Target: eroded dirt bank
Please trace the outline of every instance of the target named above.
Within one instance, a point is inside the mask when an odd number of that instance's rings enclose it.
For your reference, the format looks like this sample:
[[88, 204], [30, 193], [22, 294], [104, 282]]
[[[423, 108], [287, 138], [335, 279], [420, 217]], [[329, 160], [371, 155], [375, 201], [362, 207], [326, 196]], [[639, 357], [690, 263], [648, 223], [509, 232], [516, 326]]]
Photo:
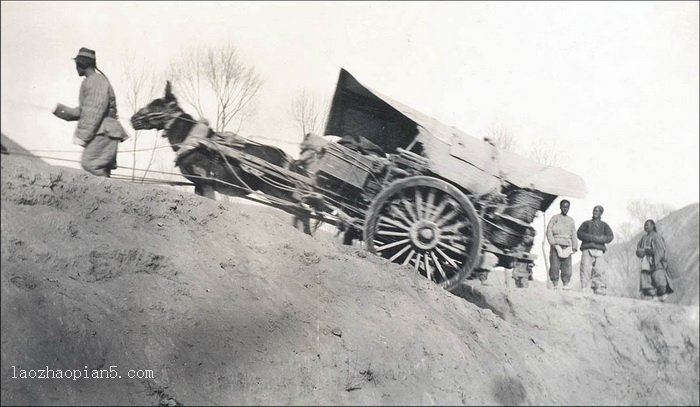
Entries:
[[[504, 287], [494, 275], [492, 286], [466, 286], [463, 295], [483, 308], [444, 291], [406, 269], [321, 236], [309, 237], [292, 228], [287, 215], [266, 208], [211, 201], [171, 189], [96, 178], [76, 170], [44, 165], [34, 159], [2, 155], [1, 213], [2, 309], [2, 404], [537, 404], [698, 405], [698, 308], [611, 297], [586, 298], [575, 292], [551, 292], [537, 286], [524, 290]], [[28, 369], [106, 369], [115, 365], [122, 379], [14, 379], [12, 367]], [[126, 378], [129, 369], [153, 370], [152, 379]]]

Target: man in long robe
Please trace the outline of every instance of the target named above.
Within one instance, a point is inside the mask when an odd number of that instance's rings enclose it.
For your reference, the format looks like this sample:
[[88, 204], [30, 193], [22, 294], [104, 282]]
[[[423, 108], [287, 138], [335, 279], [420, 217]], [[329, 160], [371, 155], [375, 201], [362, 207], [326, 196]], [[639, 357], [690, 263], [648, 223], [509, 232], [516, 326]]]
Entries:
[[59, 103], [53, 113], [58, 117], [67, 121], [79, 121], [72, 140], [75, 144], [84, 147], [81, 162], [82, 167], [93, 175], [109, 177], [112, 170], [117, 168], [116, 157], [118, 144], [128, 138], [118, 122], [116, 99], [112, 88], [107, 78], [97, 69], [95, 51], [82, 47], [75, 59], [77, 74], [85, 77], [80, 88], [78, 108], [70, 108]]

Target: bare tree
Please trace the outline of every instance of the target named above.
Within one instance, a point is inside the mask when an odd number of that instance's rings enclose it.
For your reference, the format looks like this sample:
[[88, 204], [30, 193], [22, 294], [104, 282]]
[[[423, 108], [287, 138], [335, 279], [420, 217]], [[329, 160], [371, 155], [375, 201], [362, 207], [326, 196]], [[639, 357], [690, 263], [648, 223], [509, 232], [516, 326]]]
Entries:
[[633, 200], [628, 202], [626, 207], [628, 216], [631, 220], [621, 223], [616, 229], [616, 234], [622, 242], [632, 239], [643, 230], [643, 224], [647, 219], [651, 219], [657, 221], [670, 214], [675, 209], [671, 206], [663, 203], [655, 203], [645, 199]]
[[614, 231], [616, 239], [622, 242], [627, 241], [633, 238], [640, 230], [639, 224], [635, 224], [634, 222], [629, 221], [625, 221], [617, 226]]
[[[205, 75], [217, 98], [217, 130], [223, 131], [234, 118], [243, 119], [244, 115], [262, 84], [262, 80], [252, 67], [247, 67], [241, 60], [236, 49], [230, 43], [221, 48], [214, 50], [208, 49], [205, 70]], [[240, 120], [238, 128], [242, 125], [242, 120]]]
[[[152, 71], [147, 71], [146, 67], [136, 63], [133, 54], [124, 58], [124, 62], [122, 66], [122, 72], [125, 88], [125, 101], [130, 111], [131, 115], [143, 106], [155, 96], [159, 88], [161, 80], [158, 74]], [[132, 180], [135, 180], [135, 171], [137, 164], [137, 148], [140, 131], [136, 130], [133, 135], [132, 168]], [[156, 143], [158, 139], [156, 136]]]
[[183, 51], [178, 59], [169, 65], [167, 75], [171, 81], [177, 84], [178, 96], [196, 110], [197, 114], [201, 117], [205, 116], [201, 101], [202, 85], [204, 76], [203, 51], [197, 48]]
[[303, 91], [299, 95], [294, 98], [292, 102], [290, 113], [296, 128], [301, 131], [302, 137], [308, 133], [321, 134], [324, 130], [325, 123], [327, 119], [328, 111], [329, 107], [327, 101], [321, 101], [316, 95]]
[[486, 132], [488, 138], [492, 140], [496, 147], [502, 150], [509, 151], [513, 151], [517, 145], [515, 137], [513, 133], [501, 122], [493, 122], [489, 127]]
[[627, 203], [627, 210], [630, 216], [639, 221], [641, 224], [648, 219], [658, 220], [673, 212], [674, 208], [668, 204], [651, 202], [648, 200], [641, 199], [643, 200], [634, 200]]
[[[524, 154], [528, 157], [542, 164], [550, 166], [560, 166], [566, 161], [563, 153], [557, 141], [551, 138], [539, 137], [530, 144], [530, 149]], [[501, 150], [518, 152], [520, 149], [516, 138], [513, 132], [505, 125], [501, 122], [495, 121], [486, 129], [486, 136], [495, 146]]]
[[[194, 108], [199, 116], [204, 118], [209, 111], [207, 107], [214, 106], [216, 120], [215, 125], [215, 131], [224, 131], [235, 122], [237, 132], [252, 112], [252, 103], [262, 84], [262, 80], [253, 68], [246, 65], [233, 45], [228, 44], [221, 47], [213, 48], [195, 49], [184, 52], [180, 57], [170, 64], [168, 71], [178, 91], [178, 95], [186, 102]], [[210, 97], [215, 103], [206, 104], [206, 98]]]
[[556, 140], [539, 137], [531, 145], [528, 153], [528, 157], [544, 165], [551, 166], [562, 166], [565, 161], [565, 158]]

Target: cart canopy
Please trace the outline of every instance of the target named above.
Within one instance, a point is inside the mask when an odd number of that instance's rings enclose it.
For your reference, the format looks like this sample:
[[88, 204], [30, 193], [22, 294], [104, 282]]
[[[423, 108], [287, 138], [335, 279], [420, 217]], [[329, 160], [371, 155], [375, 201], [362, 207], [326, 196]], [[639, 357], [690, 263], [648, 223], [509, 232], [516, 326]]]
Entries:
[[581, 177], [561, 168], [544, 165], [509, 151], [502, 150], [485, 141], [469, 135], [454, 127], [446, 125], [430, 117], [391, 99], [361, 84], [347, 71], [341, 68], [325, 131], [325, 135], [364, 137], [381, 147], [388, 153], [395, 153], [397, 148], [407, 149], [425, 156], [429, 161], [429, 170], [439, 176], [457, 184], [478, 195], [500, 190], [502, 178], [517, 187], [536, 190], [552, 195], [582, 198], [587, 194], [587, 189]]

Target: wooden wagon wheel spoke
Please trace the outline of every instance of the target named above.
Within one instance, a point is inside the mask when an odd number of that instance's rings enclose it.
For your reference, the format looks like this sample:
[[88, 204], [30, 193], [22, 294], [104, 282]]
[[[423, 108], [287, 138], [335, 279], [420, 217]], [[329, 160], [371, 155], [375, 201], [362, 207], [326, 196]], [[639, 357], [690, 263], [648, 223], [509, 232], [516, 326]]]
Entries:
[[433, 189], [429, 189], [428, 192], [428, 198], [425, 202], [425, 214], [424, 219], [429, 219], [433, 217], [433, 212], [435, 208], [434, 206], [435, 200], [435, 190]]
[[441, 242], [446, 244], [458, 250], [463, 254], [467, 252], [467, 242], [462, 238], [460, 239], [451, 239], [441, 240]]
[[405, 231], [410, 230], [405, 226], [397, 226], [395, 225], [382, 222], [379, 222], [378, 224], [379, 228], [384, 229], [392, 230], [393, 229], [397, 229]]
[[389, 214], [396, 216], [397, 216], [407, 224], [405, 225], [410, 225], [415, 222], [411, 220], [406, 217], [406, 216], [396, 205], [392, 205], [389, 211]]
[[458, 240], [462, 238], [463, 234], [458, 232], [450, 231], [444, 232], [446, 231], [441, 231], [441, 236], [443, 240], [452, 240], [456, 239]]
[[376, 251], [380, 252], [390, 248], [392, 248], [402, 244], [410, 242], [410, 239], [401, 239], [403, 240], [396, 241], [392, 243], [390, 243], [380, 247], [376, 247]]
[[432, 214], [432, 215], [428, 220], [432, 221], [436, 221], [442, 213], [447, 206], [449, 202], [447, 199], [443, 199], [438, 206]]
[[416, 208], [417, 220], [419, 220], [423, 218], [422, 213], [422, 197], [419, 188], [415, 188], [415, 204]]
[[457, 254], [462, 255], [464, 254], [464, 251], [459, 249], [459, 248], [447, 244], [441, 241], [437, 243], [439, 244], [438, 245], [443, 247]]
[[470, 239], [469, 237], [461, 233], [442, 233], [440, 237], [440, 240], [446, 243], [468, 243]]
[[410, 261], [415, 253], [415, 250], [411, 249], [410, 253], [408, 255], [405, 259], [402, 265], [406, 265], [409, 264]]
[[441, 229], [447, 231], [453, 231], [459, 234], [464, 234], [470, 232], [470, 226], [467, 222], [466, 224], [463, 219], [456, 219], [448, 225], [442, 226]]
[[448, 228], [443, 227], [440, 229], [442, 234], [445, 235], [462, 235], [462, 232], [459, 230], [463, 228], [467, 225], [463, 225], [465, 226], [456, 226], [446, 227]]
[[409, 226], [401, 223], [392, 218], [386, 217], [380, 217], [380, 221], [385, 223], [390, 224], [396, 227], [404, 230], [408, 230]]
[[454, 247], [459, 250], [463, 252], [463, 253], [467, 251], [467, 247], [461, 243], [454, 241], [452, 241], [451, 244]]
[[400, 202], [404, 207], [409, 215], [411, 219], [411, 223], [417, 220], [418, 220], [418, 216], [413, 212], [413, 208], [411, 206], [410, 202], [405, 199], [406, 198], [401, 198]]
[[447, 280], [448, 278], [445, 272], [437, 258], [435, 254], [435, 252], [431, 251], [430, 253], [434, 263], [435, 263], [438, 270], [444, 280]]
[[454, 186], [442, 180], [426, 176], [414, 176], [395, 181], [375, 196], [367, 212], [364, 234], [368, 250], [397, 263], [412, 266], [413, 270], [447, 289], [454, 289], [465, 276], [475, 267], [481, 248], [481, 232], [480, 221], [473, 206], [465, 194]]
[[399, 251], [392, 256], [389, 260], [392, 262], [393, 262], [399, 258], [400, 258], [402, 254], [403, 254], [411, 248], [412, 247], [408, 244], [407, 244]]
[[428, 253], [426, 252], [423, 257], [424, 257], [424, 262], [426, 273], [426, 277], [431, 280], [433, 280], [433, 276], [432, 269], [429, 264], [429, 260]]
[[441, 228], [448, 224], [448, 223], [456, 218], [459, 214], [460, 213], [456, 210], [451, 210], [451, 211], [447, 213], [447, 215], [437, 219], [435, 223]]
[[458, 268], [457, 262], [445, 253], [438, 247], [437, 246], [435, 250], [453, 267], [456, 268]]
[[376, 233], [379, 235], [390, 236], [403, 237], [407, 237], [409, 236], [409, 232], [400, 232], [388, 231], [380, 230]]

